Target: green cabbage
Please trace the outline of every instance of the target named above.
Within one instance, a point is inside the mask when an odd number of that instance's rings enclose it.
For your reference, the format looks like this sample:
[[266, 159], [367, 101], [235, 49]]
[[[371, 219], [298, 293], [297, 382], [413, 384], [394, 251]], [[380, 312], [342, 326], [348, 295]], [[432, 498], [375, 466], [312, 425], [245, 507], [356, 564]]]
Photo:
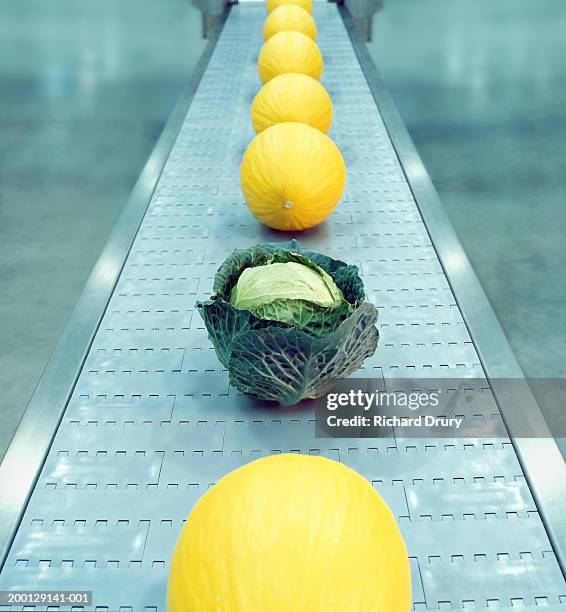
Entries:
[[302, 399], [319, 397], [329, 391], [337, 382], [359, 368], [365, 359], [375, 352], [379, 336], [376, 326], [377, 309], [365, 299], [364, 288], [356, 267], [315, 252], [301, 250], [295, 240], [285, 243], [269, 243], [235, 251], [221, 266], [216, 275], [211, 299], [196, 303], [219, 359], [228, 370], [231, 384], [245, 393], [286, 405], [294, 404]]

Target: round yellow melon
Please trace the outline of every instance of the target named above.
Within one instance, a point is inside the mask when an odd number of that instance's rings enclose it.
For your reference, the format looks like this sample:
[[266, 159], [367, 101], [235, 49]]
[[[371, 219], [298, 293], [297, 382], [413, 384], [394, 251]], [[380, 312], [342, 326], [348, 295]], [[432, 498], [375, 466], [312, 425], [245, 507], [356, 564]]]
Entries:
[[408, 612], [411, 604], [410, 568], [405, 545], [390, 510], [370, 484], [356, 472], [337, 462], [322, 457], [288, 454], [282, 454], [256, 460], [228, 474], [202, 496], [191, 512], [179, 538], [171, 562], [167, 599], [167, 612]]
[[281, 74], [288, 73], [302, 73], [319, 80], [322, 74], [323, 64], [322, 56], [318, 47], [314, 41], [303, 33], [291, 31], [283, 31], [271, 36], [263, 46], [260, 52], [258, 60], [258, 71], [260, 79], [264, 83]]
[[267, 0], [266, 5], [267, 10], [268, 14], [275, 10], [280, 6], [289, 4], [299, 6], [305, 10], [310, 14], [312, 13], [312, 0]]
[[263, 33], [265, 42], [272, 36], [282, 31], [295, 31], [300, 32], [310, 37], [313, 41], [316, 40], [317, 32], [315, 21], [309, 13], [299, 6], [292, 4], [284, 4], [272, 11], [266, 19], [264, 24]]
[[341, 196], [344, 187], [346, 171], [343, 159], [337, 146], [322, 132], [306, 124], [289, 122], [276, 124], [259, 133], [250, 144], [244, 154], [240, 170], [240, 181], [243, 194], [250, 210], [257, 219], [269, 227], [280, 230], [301, 230], [318, 225], [333, 211]]
[[278, 123], [291, 122], [305, 123], [325, 133], [330, 129], [332, 114], [332, 105], [330, 97], [324, 87], [316, 80], [306, 75], [291, 73], [287, 73], [278, 76], [266, 83], [256, 96], [251, 107], [251, 118], [254, 130], [258, 133], [271, 126]]

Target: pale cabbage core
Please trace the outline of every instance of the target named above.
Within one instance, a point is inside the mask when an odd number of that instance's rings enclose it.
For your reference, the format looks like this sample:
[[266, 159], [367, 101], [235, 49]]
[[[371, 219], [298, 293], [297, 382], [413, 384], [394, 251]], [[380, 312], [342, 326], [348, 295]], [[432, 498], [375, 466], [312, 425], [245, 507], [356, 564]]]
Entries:
[[231, 294], [230, 301], [236, 308], [250, 310], [278, 299], [307, 300], [323, 306], [333, 306], [342, 299], [342, 294], [329, 275], [320, 268], [316, 269], [295, 262], [273, 263], [267, 265], [250, 268], [245, 268]]

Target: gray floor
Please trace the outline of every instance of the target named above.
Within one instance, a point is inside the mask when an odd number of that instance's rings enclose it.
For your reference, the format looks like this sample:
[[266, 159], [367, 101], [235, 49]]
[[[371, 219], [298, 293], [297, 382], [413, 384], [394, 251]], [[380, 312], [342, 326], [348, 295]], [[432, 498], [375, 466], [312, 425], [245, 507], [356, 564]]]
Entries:
[[[202, 48], [199, 14], [187, 0], [144, 2], [140, 0], [2, 0], [0, 12], [0, 458], [12, 434], [43, 367], [116, 218], [173, 105], [185, 79]], [[370, 46], [477, 272], [527, 374], [535, 377], [565, 376], [566, 290], [564, 241], [566, 192], [566, 61], [566, 2], [553, 0], [535, 3], [525, 0], [451, 0], [386, 0], [384, 11], [375, 18], [375, 40]]]
[[[566, 3], [562, 0], [535, 2], [528, 0], [450, 0], [386, 0], [384, 10], [374, 17], [374, 36], [369, 48], [404, 119], [472, 263], [527, 376], [534, 378], [566, 378], [566, 103]], [[556, 431], [564, 435], [566, 423], [562, 397], [545, 396], [547, 418]]]
[[61, 330], [116, 219], [202, 49], [200, 13], [191, 6], [190, 0], [162, 0], [153, 3], [134, 0], [4, 0], [0, 6], [0, 453], [1, 458]]

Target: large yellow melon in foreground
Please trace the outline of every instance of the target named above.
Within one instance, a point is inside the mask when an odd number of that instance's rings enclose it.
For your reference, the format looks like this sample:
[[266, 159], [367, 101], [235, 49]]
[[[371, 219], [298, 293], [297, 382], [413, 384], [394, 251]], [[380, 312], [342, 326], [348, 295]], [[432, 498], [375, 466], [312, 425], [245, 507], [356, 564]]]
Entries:
[[324, 87], [316, 80], [306, 75], [291, 73], [287, 73], [278, 76], [266, 83], [256, 96], [251, 107], [251, 117], [254, 130], [258, 133], [275, 124], [286, 122], [297, 122], [307, 124], [325, 133], [329, 131], [331, 125], [332, 111], [332, 105], [330, 97]]
[[272, 36], [282, 31], [297, 31], [306, 35], [314, 41], [317, 35], [317, 30], [315, 22], [311, 15], [301, 7], [293, 4], [285, 4], [277, 8], [269, 14], [264, 23], [263, 33], [265, 42]]
[[261, 49], [258, 60], [258, 71], [260, 79], [264, 83], [281, 74], [288, 73], [302, 73], [319, 80], [322, 74], [323, 64], [322, 56], [318, 47], [311, 38], [299, 32], [289, 31], [283, 31], [271, 36]]
[[337, 462], [321, 457], [285, 454], [259, 459], [225, 476], [197, 502], [184, 527], [172, 557], [167, 598], [168, 612], [408, 612], [410, 607], [410, 573], [407, 552], [391, 512], [369, 483], [357, 473]]
[[267, 0], [266, 4], [267, 12], [270, 13], [280, 6], [290, 4], [299, 6], [305, 10], [309, 13], [312, 13], [312, 0]]
[[279, 123], [259, 133], [249, 145], [244, 155], [240, 170], [240, 178], [243, 195], [253, 215], [264, 224], [277, 230], [302, 230], [317, 225], [331, 213], [340, 199], [344, 187], [346, 171], [343, 159], [336, 145], [319, 130], [302, 123]]

